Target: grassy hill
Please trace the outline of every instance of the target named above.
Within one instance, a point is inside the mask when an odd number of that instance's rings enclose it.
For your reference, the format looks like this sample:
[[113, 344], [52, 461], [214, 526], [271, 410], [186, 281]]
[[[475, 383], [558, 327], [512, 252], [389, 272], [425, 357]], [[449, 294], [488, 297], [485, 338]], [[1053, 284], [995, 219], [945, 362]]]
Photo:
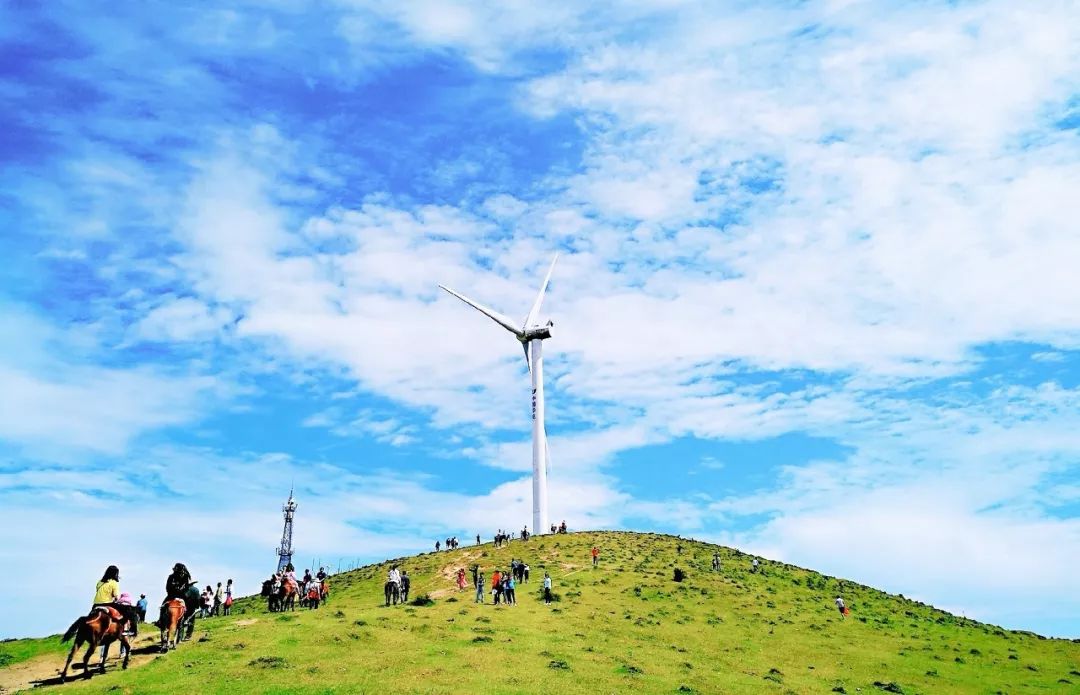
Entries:
[[[654, 534], [603, 532], [539, 537], [498, 550], [488, 545], [398, 559], [413, 578], [413, 597], [428, 594], [432, 605], [383, 608], [382, 588], [388, 562], [333, 577], [331, 601], [319, 610], [270, 615], [254, 597], [239, 601], [232, 616], [199, 621], [196, 638], [160, 658], [148, 658], [125, 673], [111, 666], [107, 674], [63, 686], [64, 693], [456, 693], [842, 693], [1080, 693], [1080, 643], [1010, 631], [949, 615], [926, 605], [796, 567], [765, 561], [759, 574], [750, 573], [750, 557], [721, 547], [722, 571], [709, 570], [715, 546]], [[458, 592], [451, 579], [457, 568], [479, 563], [488, 578], [493, 566], [507, 567], [512, 557], [524, 558], [532, 567], [532, 580], [518, 589], [518, 606], [475, 605], [472, 590]], [[54, 643], [21, 641], [0, 645], [0, 662], [45, 661], [53, 674], [63, 663]], [[546, 607], [538, 596], [544, 569], [551, 573], [558, 602]], [[852, 614], [842, 622], [832, 603], [841, 585]], [[592, 569], [588, 550], [595, 544], [601, 549], [600, 568]], [[672, 580], [676, 566], [687, 572], [683, 583]]]

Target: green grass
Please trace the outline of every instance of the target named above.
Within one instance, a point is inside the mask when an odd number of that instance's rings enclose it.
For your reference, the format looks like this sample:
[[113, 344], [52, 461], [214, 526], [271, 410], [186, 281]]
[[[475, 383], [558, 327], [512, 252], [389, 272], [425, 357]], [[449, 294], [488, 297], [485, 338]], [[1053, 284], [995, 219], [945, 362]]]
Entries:
[[[721, 549], [723, 571], [709, 571], [714, 546], [659, 535], [606, 532], [548, 536], [496, 550], [491, 545], [399, 559], [413, 578], [413, 596], [430, 593], [436, 601], [428, 607], [382, 607], [382, 586], [388, 564], [370, 566], [333, 578], [331, 602], [318, 610], [269, 615], [255, 599], [239, 600], [231, 617], [202, 620], [193, 641], [143, 667], [65, 686], [64, 692], [174, 693], [178, 692], [265, 693], [707, 693], [1080, 693], [1080, 644], [1009, 631], [954, 616], [925, 605], [845, 581], [842, 590], [852, 612], [843, 622], [831, 604], [841, 584], [837, 579], [787, 565], [763, 562], [764, 574], [749, 573], [750, 558], [732, 549]], [[519, 589], [517, 607], [475, 606], [471, 589], [458, 594], [441, 574], [447, 567], [471, 566], [474, 554], [489, 578], [492, 565], [507, 566], [511, 557], [524, 557], [532, 566], [532, 580]], [[539, 600], [540, 579], [547, 568], [561, 600], [549, 607]], [[601, 548], [601, 567], [592, 570], [588, 550], [594, 543]], [[688, 573], [681, 584], [672, 580], [675, 566]]]
[[71, 647], [60, 644], [59, 635], [43, 638], [25, 639], [0, 641], [0, 668], [18, 663], [36, 657], [49, 654], [66, 656], [67, 650]]

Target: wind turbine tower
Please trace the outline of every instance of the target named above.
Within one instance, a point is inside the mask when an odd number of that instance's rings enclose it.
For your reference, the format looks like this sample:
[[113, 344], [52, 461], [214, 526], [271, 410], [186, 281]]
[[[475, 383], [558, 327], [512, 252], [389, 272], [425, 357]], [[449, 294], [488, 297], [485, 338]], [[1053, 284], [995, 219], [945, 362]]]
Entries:
[[543, 324], [539, 324], [539, 313], [558, 255], [557, 253], [549, 268], [530, 311], [520, 327], [511, 319], [442, 285], [439, 287], [487, 316], [513, 334], [523, 347], [532, 382], [532, 449], [533, 533], [545, 534], [549, 531], [548, 515], [547, 475], [550, 465], [545, 424], [545, 407], [543, 377], [542, 341], [551, 337], [553, 322], [549, 320]]

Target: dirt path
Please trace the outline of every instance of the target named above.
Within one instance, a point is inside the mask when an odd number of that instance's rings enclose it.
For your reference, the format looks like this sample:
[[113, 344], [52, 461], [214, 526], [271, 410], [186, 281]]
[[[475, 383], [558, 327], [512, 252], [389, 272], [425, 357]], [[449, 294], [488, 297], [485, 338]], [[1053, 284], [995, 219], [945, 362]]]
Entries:
[[[59, 684], [59, 674], [66, 658], [65, 654], [44, 655], [11, 665], [0, 670], [0, 695], [5, 695], [42, 686]], [[144, 633], [132, 645], [132, 652], [129, 663], [129, 668], [135, 668], [148, 663], [158, 656], [157, 647], [157, 636]], [[81, 663], [85, 647], [76, 654], [68, 674], [68, 681], [84, 678]], [[119, 669], [118, 645], [114, 643], [110, 649], [110, 654], [106, 664], [106, 673]], [[99, 655], [94, 655], [91, 659], [92, 675], [98, 675], [94, 667], [99, 661]]]
[[457, 586], [457, 570], [462, 567], [466, 569], [467, 575], [466, 582], [468, 586], [471, 582], [471, 575], [468, 570], [474, 562], [479, 559], [482, 550], [471, 550], [455, 558], [454, 562], [443, 567], [431, 581], [436, 585], [424, 591], [412, 593], [426, 593], [434, 599], [444, 598], [459, 593]]

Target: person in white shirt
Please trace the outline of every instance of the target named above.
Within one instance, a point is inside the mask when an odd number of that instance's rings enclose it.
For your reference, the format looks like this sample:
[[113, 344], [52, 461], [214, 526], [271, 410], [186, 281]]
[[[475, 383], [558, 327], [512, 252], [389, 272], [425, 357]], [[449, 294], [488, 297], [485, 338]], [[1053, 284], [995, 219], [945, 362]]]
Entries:
[[397, 566], [393, 566], [389, 572], [388, 577], [388, 581], [392, 583], [397, 584], [400, 588], [401, 582], [401, 576]]
[[835, 600], [835, 604], [840, 614], [843, 620], [846, 614], [845, 609], [845, 604], [842, 598], [838, 596]]
[[546, 605], [552, 603], [552, 596], [551, 589], [552, 583], [549, 574], [545, 572], [543, 583], [544, 600]]

